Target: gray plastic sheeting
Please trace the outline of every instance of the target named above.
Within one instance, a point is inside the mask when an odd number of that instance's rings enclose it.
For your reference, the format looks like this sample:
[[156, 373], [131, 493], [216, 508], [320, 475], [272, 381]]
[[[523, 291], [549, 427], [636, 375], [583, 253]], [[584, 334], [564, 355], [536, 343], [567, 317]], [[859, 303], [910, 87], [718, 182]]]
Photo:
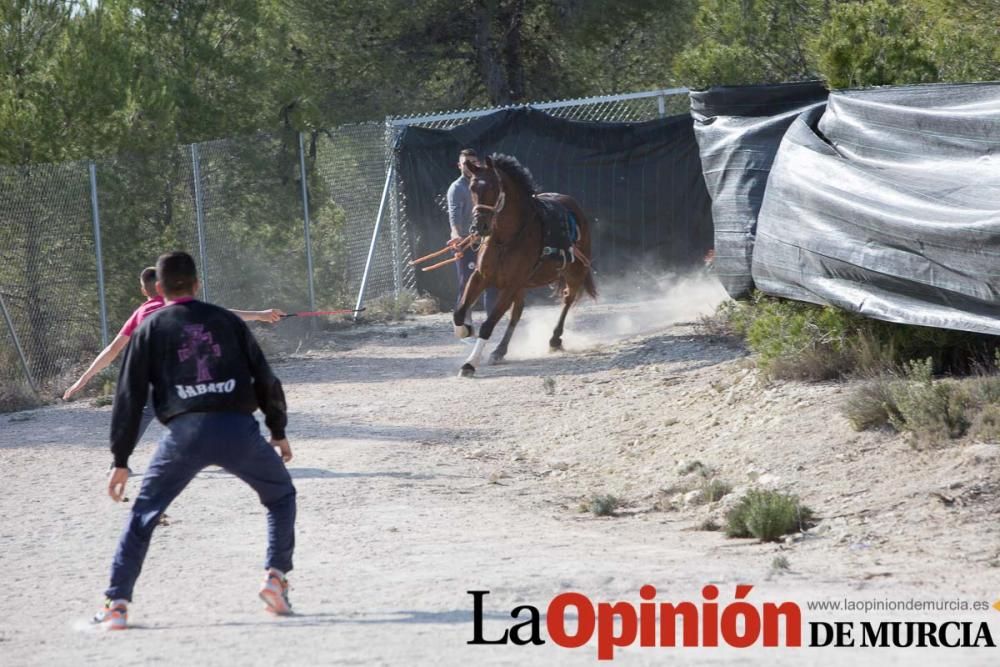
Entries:
[[823, 103], [828, 92], [818, 81], [776, 85], [720, 87], [690, 93], [691, 107], [706, 185], [712, 198], [712, 214], [714, 225], [715, 272], [731, 297], [737, 298], [748, 295], [753, 287], [751, 275], [751, 258], [758, 216], [770, 168], [786, 130], [800, 113]]
[[759, 215], [751, 272], [758, 288], [767, 294], [844, 308], [880, 320], [1000, 335], [1000, 83], [923, 85], [831, 93], [826, 110], [816, 108], [798, 117], [788, 130], [773, 164]]

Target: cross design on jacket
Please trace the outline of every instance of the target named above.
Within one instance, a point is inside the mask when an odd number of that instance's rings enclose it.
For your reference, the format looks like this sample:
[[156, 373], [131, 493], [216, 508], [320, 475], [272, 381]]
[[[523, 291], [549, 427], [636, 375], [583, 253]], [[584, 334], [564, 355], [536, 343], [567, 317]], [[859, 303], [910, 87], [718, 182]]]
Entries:
[[197, 367], [197, 377], [196, 382], [210, 382], [214, 380], [209, 368], [210, 359], [221, 357], [221, 346], [213, 341], [212, 333], [204, 330], [204, 324], [193, 324], [184, 326], [185, 341], [182, 347], [178, 349], [178, 358], [182, 362], [194, 357]]

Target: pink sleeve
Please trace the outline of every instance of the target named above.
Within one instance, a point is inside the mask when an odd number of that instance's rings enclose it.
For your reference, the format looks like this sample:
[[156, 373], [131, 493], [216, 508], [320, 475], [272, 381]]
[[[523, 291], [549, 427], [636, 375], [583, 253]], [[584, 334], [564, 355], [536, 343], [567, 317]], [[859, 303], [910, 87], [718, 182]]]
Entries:
[[120, 336], [130, 337], [138, 326], [140, 318], [140, 314], [141, 308], [136, 310], [135, 310], [125, 323], [119, 332]]

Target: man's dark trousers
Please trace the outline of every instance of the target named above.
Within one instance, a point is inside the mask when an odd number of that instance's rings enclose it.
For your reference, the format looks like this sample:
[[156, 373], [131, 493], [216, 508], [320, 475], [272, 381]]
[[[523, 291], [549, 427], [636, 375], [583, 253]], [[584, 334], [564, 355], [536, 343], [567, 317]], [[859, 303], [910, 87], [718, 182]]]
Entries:
[[252, 487], [268, 511], [268, 547], [266, 565], [288, 573], [292, 568], [296, 506], [296, 492], [287, 469], [276, 451], [260, 434], [260, 427], [252, 415], [220, 411], [216, 413], [187, 413], [170, 420], [144, 475], [141, 487], [120, 540], [112, 565], [110, 586], [105, 593], [108, 598], [131, 600], [134, 584], [140, 573], [153, 531], [165, 510], [201, 469], [211, 465], [220, 466]]
[[[459, 287], [456, 305], [456, 309], [461, 302], [467, 282], [475, 270], [477, 258], [476, 252], [466, 251], [455, 264], [457, 268]], [[482, 298], [487, 318], [488, 317], [497, 301], [498, 290], [495, 288], [489, 288], [484, 291]], [[467, 321], [473, 309], [471, 306], [467, 317]]]

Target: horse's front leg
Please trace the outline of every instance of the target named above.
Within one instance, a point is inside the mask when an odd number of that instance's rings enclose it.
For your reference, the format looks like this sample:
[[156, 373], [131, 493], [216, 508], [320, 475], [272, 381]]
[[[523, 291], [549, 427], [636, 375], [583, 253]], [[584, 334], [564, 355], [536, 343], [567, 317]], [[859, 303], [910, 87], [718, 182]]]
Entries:
[[476, 302], [486, 287], [485, 281], [481, 273], [478, 270], [473, 272], [466, 283], [460, 303], [453, 313], [453, 321], [455, 336], [461, 339], [473, 336], [475, 332], [471, 326], [465, 323], [468, 312]]
[[497, 364], [503, 361], [507, 353], [509, 343], [523, 312], [525, 295], [523, 290], [516, 295], [514, 299], [510, 317], [505, 333], [496, 349], [492, 352], [489, 358], [490, 364]]
[[510, 307], [518, 291], [509, 288], [501, 291], [496, 304], [484, 323], [480, 326], [479, 335], [476, 341], [473, 350], [460, 370], [460, 377], [472, 377], [481, 363], [484, 350], [489, 339], [496, 325]]

